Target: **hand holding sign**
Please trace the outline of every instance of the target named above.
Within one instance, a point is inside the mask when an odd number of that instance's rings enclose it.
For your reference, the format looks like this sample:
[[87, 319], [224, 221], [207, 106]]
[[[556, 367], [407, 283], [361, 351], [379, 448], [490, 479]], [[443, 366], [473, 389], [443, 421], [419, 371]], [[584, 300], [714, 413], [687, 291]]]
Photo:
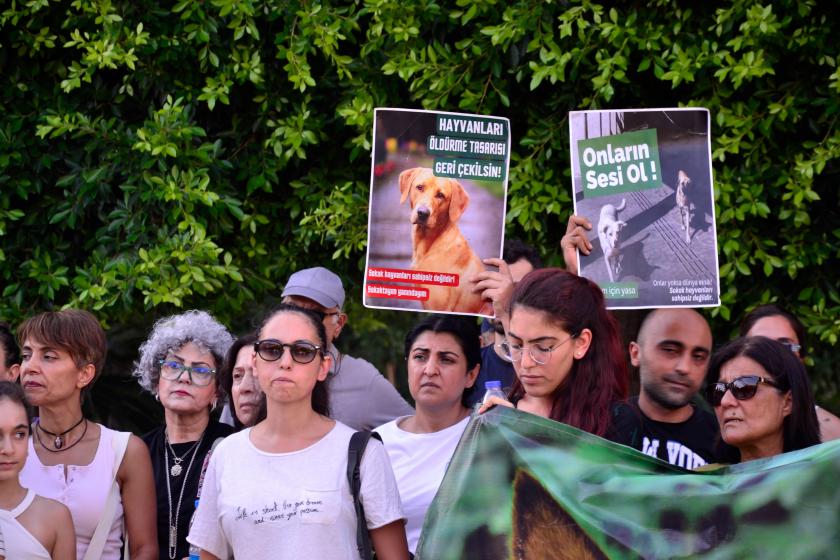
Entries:
[[580, 251], [585, 255], [589, 255], [592, 249], [592, 244], [586, 232], [592, 229], [592, 224], [586, 217], [573, 214], [569, 217], [566, 233], [562, 238], [560, 243], [566, 268], [570, 272], [578, 275], [577, 256], [576, 251]]
[[475, 283], [475, 291], [481, 293], [482, 298], [491, 302], [495, 317], [502, 322], [507, 331], [508, 310], [510, 299], [513, 292], [514, 284], [508, 265], [504, 260], [496, 258], [489, 258], [482, 261], [486, 265], [498, 267], [498, 271], [487, 270], [475, 275], [472, 279]]

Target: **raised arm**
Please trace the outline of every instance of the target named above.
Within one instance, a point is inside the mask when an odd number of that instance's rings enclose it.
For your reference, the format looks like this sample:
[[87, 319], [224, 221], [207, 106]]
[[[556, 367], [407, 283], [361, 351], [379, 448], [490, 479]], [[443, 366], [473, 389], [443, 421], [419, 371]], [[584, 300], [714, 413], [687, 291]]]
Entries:
[[592, 245], [588, 237], [586, 231], [593, 229], [590, 221], [585, 217], [572, 214], [569, 218], [566, 233], [561, 240], [561, 247], [566, 268], [570, 272], [574, 274], [578, 274], [576, 250], [580, 250], [585, 255], [589, 255], [592, 249]]

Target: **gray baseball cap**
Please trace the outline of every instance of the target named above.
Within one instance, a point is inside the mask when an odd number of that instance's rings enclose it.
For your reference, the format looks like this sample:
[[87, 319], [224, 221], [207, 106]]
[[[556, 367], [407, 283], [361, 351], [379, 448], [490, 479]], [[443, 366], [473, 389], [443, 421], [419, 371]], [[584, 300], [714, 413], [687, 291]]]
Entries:
[[328, 309], [334, 307], [342, 308], [345, 300], [345, 292], [340, 278], [334, 272], [322, 267], [314, 267], [295, 272], [289, 278], [282, 293], [282, 297], [291, 296], [299, 296], [308, 298]]

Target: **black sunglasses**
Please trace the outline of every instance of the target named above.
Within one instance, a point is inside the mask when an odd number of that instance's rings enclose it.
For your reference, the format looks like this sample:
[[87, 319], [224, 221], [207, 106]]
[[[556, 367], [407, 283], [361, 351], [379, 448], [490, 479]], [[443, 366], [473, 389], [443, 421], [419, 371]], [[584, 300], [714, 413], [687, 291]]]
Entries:
[[321, 347], [304, 341], [299, 341], [292, 343], [284, 343], [275, 339], [267, 339], [258, 341], [254, 345], [255, 351], [258, 356], [264, 360], [271, 362], [279, 360], [283, 355], [287, 346], [293, 361], [302, 364], [307, 364], [312, 362], [319, 353], [323, 355]]
[[755, 375], [748, 375], [739, 377], [727, 383], [723, 382], [717, 382], [710, 385], [707, 389], [707, 399], [711, 405], [715, 407], [720, 406], [722, 400], [727, 390], [731, 391], [732, 395], [738, 400], [747, 400], [751, 398], [756, 394], [759, 383], [764, 383], [773, 387], [779, 388], [779, 385], [773, 380], [763, 377]]

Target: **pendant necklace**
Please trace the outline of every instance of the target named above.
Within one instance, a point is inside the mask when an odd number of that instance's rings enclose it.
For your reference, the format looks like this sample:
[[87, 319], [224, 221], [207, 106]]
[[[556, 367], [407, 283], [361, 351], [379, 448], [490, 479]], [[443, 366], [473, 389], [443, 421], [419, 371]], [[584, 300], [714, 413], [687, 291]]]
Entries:
[[[70, 430], [62, 432], [61, 436], [56, 436], [54, 442], [55, 449], [51, 449], [45, 445], [41, 438], [40, 433], [42, 431], [50, 435], [56, 435], [46, 430], [40, 425], [40, 421], [36, 422], [35, 436], [42, 448], [51, 453], [57, 453], [62, 451], [66, 451], [72, 448], [82, 441], [86, 433], [88, 426], [86, 419], [82, 418], [85, 423], [83, 431], [79, 438], [74, 442], [66, 447], [64, 447], [65, 440], [64, 440], [63, 435], [67, 434]], [[81, 421], [75, 425], [78, 426]]]
[[[173, 507], [170, 478], [169, 473], [175, 478], [181, 474], [182, 470], [179, 463], [174, 464], [172, 469], [167, 469], [166, 484], [167, 488], [168, 508], [168, 555], [171, 560], [175, 560], [177, 555], [178, 537], [177, 533], [179, 516], [184, 493], [187, 483], [187, 479], [197, 454], [198, 448], [205, 435], [204, 432], [201, 437], [180, 459], [181, 461], [191, 452], [193, 452], [187, 467], [185, 476], [182, 483], [173, 520]], [[167, 434], [166, 444], [164, 448], [165, 461], [165, 465], [169, 467], [169, 453], [167, 447], [171, 448]], [[177, 473], [173, 473], [175, 466], [178, 466]]]
[[[197, 441], [180, 457], [177, 456], [174, 449], [168, 439], [168, 433], [166, 436], [166, 446], [168, 446], [169, 450], [172, 454], [174, 463], [169, 470], [171, 476], [178, 477], [183, 471], [181, 464], [186, 457], [188, 455], [198, 446], [203, 438], [203, 433], [201, 438]], [[167, 467], [168, 465], [168, 459], [167, 461]]]
[[83, 415], [73, 426], [66, 430], [62, 432], [58, 433], [54, 433], [46, 429], [38, 421], [38, 428], [46, 434], [54, 437], [53, 443], [56, 450], [59, 450], [63, 448], [65, 443], [65, 436], [78, 426], [84, 421]]

